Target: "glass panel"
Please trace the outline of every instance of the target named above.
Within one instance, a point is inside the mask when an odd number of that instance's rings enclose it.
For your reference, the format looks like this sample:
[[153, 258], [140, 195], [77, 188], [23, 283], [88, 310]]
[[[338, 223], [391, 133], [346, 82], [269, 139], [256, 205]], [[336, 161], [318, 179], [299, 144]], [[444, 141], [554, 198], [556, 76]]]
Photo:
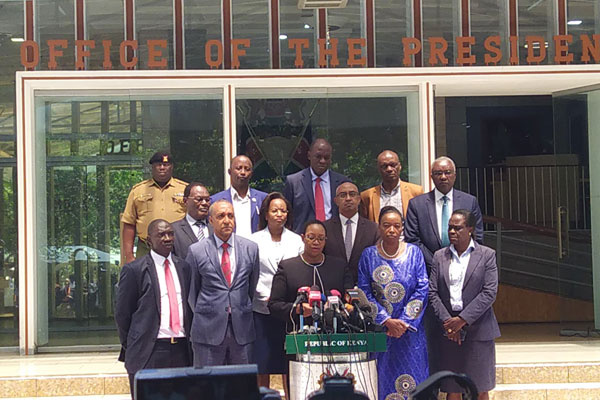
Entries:
[[316, 26], [317, 26], [316, 14], [312, 9], [308, 10], [299, 10], [296, 3], [284, 2], [280, 2], [280, 35], [286, 35], [288, 39], [280, 41], [281, 68], [295, 68], [296, 50], [293, 48], [289, 48], [290, 45], [289, 39], [304, 39], [308, 41], [308, 48], [302, 48], [302, 58], [304, 63], [303, 68], [315, 68], [318, 60], [314, 57], [317, 52]]
[[38, 242], [40, 250], [38, 260], [38, 346], [117, 344], [118, 340], [114, 323], [113, 309], [115, 289], [120, 269], [120, 219], [131, 187], [150, 176], [149, 156], [155, 151], [165, 149], [172, 153], [175, 161], [174, 176], [185, 181], [200, 180], [213, 192], [223, 189], [223, 149], [222, 102], [219, 95], [207, 94], [192, 100], [162, 99], [91, 98], [84, 101], [72, 101], [67, 98], [40, 97], [36, 98], [37, 138], [36, 161], [44, 167], [46, 178], [37, 183], [38, 199]]
[[567, 33], [573, 36], [573, 42], [569, 47], [569, 52], [574, 54], [574, 63], [581, 63], [582, 48], [581, 35], [588, 35], [589, 39], [593, 41], [592, 35], [600, 33], [600, 3], [595, 0], [569, 0], [567, 3], [567, 16], [568, 20], [567, 27]]
[[598, 337], [589, 333], [594, 328], [594, 305], [593, 266], [599, 267], [591, 261], [599, 261], [593, 254], [592, 245], [592, 229], [597, 228], [597, 222], [592, 220], [590, 188], [592, 182], [599, 178], [590, 176], [589, 159], [589, 150], [596, 140], [589, 135], [594, 133], [596, 120], [598, 91], [594, 92], [559, 96], [553, 98], [554, 124], [554, 146], [556, 155], [554, 166], [556, 171], [552, 183], [556, 188], [555, 192], [557, 224], [556, 229], [558, 246], [557, 259], [559, 278], [561, 336]]
[[148, 40], [162, 40], [166, 41], [166, 47], [155, 46], [155, 51], [160, 51], [161, 55], [157, 57], [158, 60], [167, 59], [167, 69], [174, 69], [173, 54], [173, 0], [135, 0], [135, 23], [137, 32], [138, 48], [138, 65], [140, 69], [149, 69], [148, 62]]
[[[545, 53], [545, 57], [539, 62], [534, 62], [541, 64], [553, 64], [554, 53], [553, 36], [557, 30], [554, 28], [553, 7], [558, 2], [552, 1], [528, 0], [520, 0], [518, 3], [518, 20], [520, 63], [527, 64], [528, 52], [535, 58], [540, 57]], [[545, 39], [545, 43], [533, 42], [530, 50], [526, 39], [528, 35], [540, 36]], [[545, 50], [541, 49], [543, 44]]]
[[243, 50], [247, 53], [239, 58], [241, 69], [262, 68], [270, 68], [271, 64], [269, 50], [270, 46], [269, 42], [270, 34], [269, 11], [269, 4], [268, 0], [237, 0], [232, 2], [232, 39], [250, 39], [250, 46], [247, 48], [240, 45], [238, 48]]
[[24, 35], [23, 2], [12, 2], [0, 1], [0, 50], [2, 57], [0, 64], [0, 346], [17, 346], [19, 341], [18, 287], [17, 208], [16, 152], [15, 135], [16, 130], [15, 105], [15, 72], [22, 69], [20, 62], [20, 45]]
[[[347, 39], [353, 39], [366, 38], [366, 29], [363, 30], [361, 21], [365, 18], [361, 15], [364, 9], [361, 5], [362, 2], [349, 2], [345, 8], [333, 8], [327, 9], [327, 14], [328, 34], [330, 39], [338, 39], [338, 45], [337, 52], [339, 63], [338, 68], [348, 66], [348, 48]], [[366, 44], [362, 48], [362, 57], [365, 59], [365, 68], [367, 55]], [[361, 56], [355, 56], [356, 59], [361, 58]], [[357, 44], [354, 48], [360, 48]]]
[[63, 55], [56, 57], [57, 69], [62, 70], [74, 69], [75, 60], [74, 57], [75, 32], [74, 5], [74, 0], [35, 0], [36, 9], [34, 14], [36, 19], [35, 25], [36, 29], [36, 40], [40, 46], [40, 60], [39, 69], [45, 70], [50, 68], [48, 66], [49, 60], [49, 51], [48, 40], [66, 40], [67, 44], [66, 49], [56, 45], [56, 50], [62, 51]]
[[484, 54], [494, 55], [485, 49], [484, 43], [486, 39], [491, 36], [500, 36], [500, 41], [495, 43], [493, 47], [499, 47], [502, 51], [503, 57], [496, 65], [504, 65], [508, 63], [508, 31], [506, 11], [506, 7], [503, 2], [491, 2], [484, 0], [470, 0], [470, 14], [471, 36], [475, 37], [475, 45], [471, 46], [471, 53], [476, 56], [476, 65], [485, 65]]
[[124, 39], [124, 9], [122, 0], [88, 0], [85, 2], [86, 18], [86, 24], [87, 38], [91, 40], [95, 41], [95, 49], [91, 50], [91, 57], [89, 58], [88, 69], [104, 69], [103, 65], [104, 57], [103, 40], [111, 40], [110, 60], [114, 69], [118, 69], [122, 68], [120, 64], [120, 44]]
[[[422, 0], [423, 49], [423, 66], [430, 66], [429, 58], [431, 53], [430, 48], [430, 38], [435, 37], [444, 39], [447, 43], [447, 49], [444, 53], [444, 56], [448, 61], [447, 65], [454, 65], [456, 57], [455, 51], [454, 40], [455, 34], [459, 32], [460, 2], [456, 1], [438, 0]], [[441, 62], [437, 59], [434, 64], [436, 66], [441, 66]], [[436, 47], [442, 47], [438, 43]]]
[[[205, 45], [208, 40], [216, 40], [221, 41], [221, 3], [213, 0], [184, 0], [185, 45], [186, 63], [186, 68], [191, 69], [206, 69], [208, 66], [205, 60]], [[216, 51], [212, 56], [216, 59]]]
[[[450, 155], [457, 164], [456, 188], [477, 196], [484, 219], [484, 244], [496, 249], [500, 284], [494, 309], [502, 331], [501, 341], [559, 341], [561, 328], [584, 329], [593, 321], [590, 234], [590, 196], [585, 103], [565, 104], [561, 111], [549, 95], [502, 97], [458, 97], [437, 99], [437, 119], [446, 122], [436, 130], [439, 155]], [[570, 239], [571, 259], [558, 263], [561, 224]], [[568, 214], [559, 220], [558, 207], [564, 207]], [[553, 121], [563, 121], [553, 128]]]
[[402, 37], [412, 37], [412, 22], [410, 19], [410, 6], [411, 0], [383, 0], [375, 2], [375, 29], [376, 51], [376, 67], [396, 67], [403, 66], [402, 61], [403, 54]]
[[398, 153], [403, 166], [401, 179], [421, 184], [417, 92], [371, 93], [367, 96], [350, 92], [344, 93], [328, 90], [313, 92], [299, 90], [263, 93], [239, 89], [237, 93], [237, 154], [248, 154], [254, 161], [253, 186], [267, 192], [283, 189], [284, 177], [308, 166], [307, 153], [309, 145], [316, 138], [323, 137], [329, 140], [334, 150], [331, 168], [350, 177], [362, 190], [381, 182], [376, 167], [376, 157], [384, 149], [392, 149]]

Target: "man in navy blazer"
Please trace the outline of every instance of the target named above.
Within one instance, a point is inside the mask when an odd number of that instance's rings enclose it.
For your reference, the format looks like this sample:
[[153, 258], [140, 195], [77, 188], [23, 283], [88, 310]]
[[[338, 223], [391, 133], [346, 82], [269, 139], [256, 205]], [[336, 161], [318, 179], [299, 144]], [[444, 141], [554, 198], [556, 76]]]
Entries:
[[258, 280], [259, 270], [259, 257], [257, 244], [234, 233], [235, 221], [233, 205], [225, 200], [219, 200], [211, 205], [209, 212], [209, 221], [213, 227], [215, 233], [204, 240], [190, 246], [186, 260], [191, 267], [191, 280], [188, 302], [194, 314], [190, 335], [194, 354], [194, 367], [221, 365], [248, 364], [252, 358], [251, 351], [255, 336], [252, 302]]
[[[292, 205], [293, 219], [293, 229], [296, 233], [301, 234], [305, 223], [310, 220], [317, 219], [323, 221], [327, 220], [338, 213], [337, 207], [333, 200], [337, 188], [340, 184], [350, 180], [345, 176], [330, 170], [332, 147], [327, 140], [320, 138], [314, 141], [309, 150], [308, 155], [310, 166], [294, 174], [287, 176], [283, 193]], [[321, 192], [323, 201], [322, 205], [315, 197], [315, 191]], [[316, 188], [317, 181], [320, 189]]]
[[[133, 379], [136, 372], [145, 368], [161, 368], [184, 367], [191, 365], [191, 353], [187, 338], [190, 332], [192, 315], [187, 303], [190, 278], [190, 267], [184, 260], [172, 254], [173, 232], [171, 225], [165, 220], [158, 219], [151, 222], [148, 228], [148, 236], [151, 249], [150, 253], [123, 266], [117, 288], [115, 311], [115, 318], [121, 344], [120, 361], [124, 361], [129, 377], [132, 397], [134, 393]], [[172, 304], [178, 304], [177, 312], [172, 311]], [[174, 303], [170, 303], [172, 295]], [[173, 287], [173, 293], [168, 289]]]
[[449, 242], [444, 245], [442, 235], [445, 231], [445, 238], [447, 238], [447, 223], [443, 228], [441, 219], [443, 204], [443, 196], [447, 198], [449, 216], [454, 210], [463, 209], [471, 211], [476, 218], [475, 239], [478, 243], [483, 243], [483, 227], [482, 216], [477, 199], [471, 195], [453, 188], [456, 178], [456, 169], [453, 160], [447, 157], [440, 157], [432, 163], [431, 177], [435, 186], [434, 190], [411, 199], [409, 203], [406, 217], [404, 233], [406, 242], [413, 243], [420, 247], [424, 255], [428, 273], [430, 272], [434, 253], [441, 248], [448, 246]]
[[235, 230], [236, 234], [249, 238], [252, 234], [258, 230], [259, 216], [260, 207], [267, 193], [250, 188], [249, 185], [253, 171], [253, 164], [249, 157], [242, 155], [238, 155], [232, 159], [231, 166], [228, 170], [231, 180], [231, 187], [228, 189], [211, 196], [211, 203], [224, 199], [233, 205], [236, 219]]
[[172, 223], [175, 236], [174, 241], [173, 253], [183, 259], [187, 256], [189, 246], [207, 237], [213, 233], [212, 227], [208, 222], [208, 212], [210, 204], [210, 195], [205, 185], [199, 182], [192, 182], [185, 187], [183, 200], [186, 206], [186, 213], [185, 217]]

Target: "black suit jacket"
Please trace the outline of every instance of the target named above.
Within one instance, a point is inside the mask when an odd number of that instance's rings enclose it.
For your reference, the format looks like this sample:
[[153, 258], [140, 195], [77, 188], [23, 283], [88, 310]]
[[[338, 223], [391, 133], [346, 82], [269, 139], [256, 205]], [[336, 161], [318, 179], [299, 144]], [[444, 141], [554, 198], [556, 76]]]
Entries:
[[[354, 284], [357, 285], [358, 273], [358, 264], [363, 251], [367, 247], [375, 245], [379, 238], [379, 232], [378, 225], [374, 222], [359, 216], [356, 234], [348, 266], [352, 275]], [[325, 254], [340, 258], [346, 259], [345, 245], [343, 235], [343, 229], [339, 215], [339, 214], [324, 222], [327, 232], [327, 241], [324, 250]]]
[[[435, 195], [434, 190], [422, 195], [412, 198], [409, 203], [404, 228], [404, 233], [406, 242], [418, 245], [422, 251], [425, 259], [428, 273], [430, 272], [434, 253], [441, 248], [441, 242], [437, 219], [435, 203]], [[454, 189], [452, 205], [453, 211], [459, 209], [465, 209], [471, 211], [476, 219], [475, 233], [474, 237], [477, 242], [483, 244], [483, 224], [481, 211], [477, 199], [473, 196], [467, 193]]]
[[[294, 174], [287, 176], [284, 188], [283, 193], [287, 200], [291, 203], [292, 207], [294, 221], [292, 230], [299, 234], [301, 233], [305, 223], [311, 220], [315, 219], [315, 214], [314, 195], [312, 187], [312, 177], [310, 167], [302, 170]], [[337, 188], [341, 183], [349, 181], [347, 177], [329, 169], [331, 200], [331, 215], [337, 215], [338, 209], [333, 200]]]
[[[160, 292], [157, 272], [152, 258], [149, 254], [123, 266], [121, 272], [117, 290], [115, 310], [115, 318], [121, 344], [121, 352], [118, 359], [125, 362], [125, 366], [128, 373], [132, 374], [144, 368], [150, 356], [156, 340], [160, 326]], [[181, 287], [184, 329], [188, 338], [191, 326], [192, 313], [186, 301], [188, 296], [190, 279], [190, 268], [186, 261], [174, 255], [172, 257]]]
[[[197, 238], [185, 217], [183, 219], [173, 222], [171, 225], [174, 231], [174, 241], [173, 254], [174, 254], [183, 259], [187, 258], [188, 249], [192, 244], [198, 242]], [[209, 233], [209, 236], [213, 234], [213, 229], [211, 225], [207, 221], [207, 225]]]

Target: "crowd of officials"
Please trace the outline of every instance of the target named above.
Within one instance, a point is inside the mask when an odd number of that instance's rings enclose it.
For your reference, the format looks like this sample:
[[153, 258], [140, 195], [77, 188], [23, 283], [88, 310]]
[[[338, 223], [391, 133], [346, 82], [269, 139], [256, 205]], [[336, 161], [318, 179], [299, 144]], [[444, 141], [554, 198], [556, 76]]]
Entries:
[[[495, 340], [500, 334], [492, 307], [497, 291], [498, 277], [494, 250], [482, 245], [484, 223], [476, 198], [454, 188], [457, 168], [449, 157], [439, 157], [430, 168], [435, 189], [425, 194], [420, 186], [400, 180], [401, 163], [396, 153], [385, 149], [376, 160], [382, 183], [362, 191], [347, 177], [330, 169], [333, 148], [324, 138], [313, 141], [308, 153], [310, 166], [286, 178], [283, 192], [264, 193], [249, 187], [254, 165], [246, 155], [235, 156], [228, 171], [232, 187], [212, 195], [201, 182], [185, 183], [173, 177], [173, 159], [169, 153], [157, 152], [151, 157], [152, 177], [132, 187], [122, 218], [125, 263], [118, 285], [115, 315], [121, 343], [121, 355], [131, 380], [139, 369], [258, 363], [260, 386], [268, 386], [270, 374], [282, 374], [285, 387], [288, 362], [284, 350], [284, 338], [302, 314], [310, 321], [311, 307], [305, 303], [294, 307], [298, 287], [317, 286], [322, 293], [357, 288], [376, 307], [375, 322], [386, 327], [388, 351], [377, 354], [379, 400], [405, 399], [421, 381], [440, 369], [469, 374], [480, 392], [479, 399], [486, 399], [495, 385]], [[461, 399], [461, 389], [448, 382], [441, 386], [450, 400]]]

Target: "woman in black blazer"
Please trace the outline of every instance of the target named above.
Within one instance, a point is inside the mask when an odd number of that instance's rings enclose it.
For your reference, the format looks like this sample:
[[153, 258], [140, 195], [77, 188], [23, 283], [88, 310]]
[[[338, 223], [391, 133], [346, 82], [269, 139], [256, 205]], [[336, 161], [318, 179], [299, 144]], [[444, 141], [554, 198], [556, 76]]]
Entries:
[[[477, 218], [468, 210], [455, 210], [449, 220], [448, 233], [451, 245], [438, 251], [434, 254], [430, 279], [429, 301], [439, 322], [439, 339], [440, 359], [437, 369], [467, 374], [476, 384], [479, 394], [478, 400], [489, 400], [488, 392], [495, 387], [495, 346], [494, 339], [501, 335], [492, 307], [496, 298], [498, 279], [495, 250], [478, 244], [472, 239]], [[448, 393], [448, 400], [461, 400], [461, 388], [453, 382], [447, 381], [442, 383], [441, 390]]]

